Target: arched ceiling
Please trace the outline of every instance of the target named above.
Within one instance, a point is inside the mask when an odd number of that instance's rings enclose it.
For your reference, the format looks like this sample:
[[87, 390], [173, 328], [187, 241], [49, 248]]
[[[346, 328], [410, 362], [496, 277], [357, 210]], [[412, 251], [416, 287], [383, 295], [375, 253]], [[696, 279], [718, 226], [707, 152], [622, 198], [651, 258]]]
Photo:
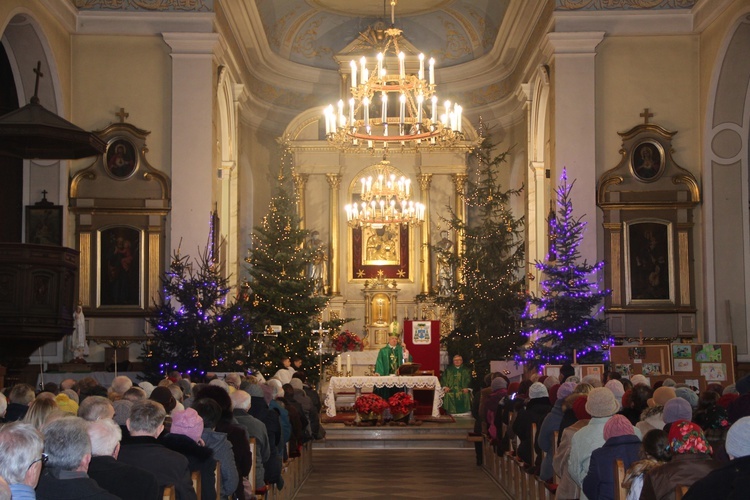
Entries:
[[[369, 28], [379, 22], [390, 25], [391, 19], [390, 0], [255, 0], [269, 46], [274, 53], [287, 60], [311, 67], [336, 70], [338, 66], [333, 57]], [[402, 29], [404, 38], [427, 55], [436, 59], [440, 67], [450, 67], [471, 61], [487, 53], [494, 45], [510, 0], [401, 0], [395, 7], [395, 27]]]

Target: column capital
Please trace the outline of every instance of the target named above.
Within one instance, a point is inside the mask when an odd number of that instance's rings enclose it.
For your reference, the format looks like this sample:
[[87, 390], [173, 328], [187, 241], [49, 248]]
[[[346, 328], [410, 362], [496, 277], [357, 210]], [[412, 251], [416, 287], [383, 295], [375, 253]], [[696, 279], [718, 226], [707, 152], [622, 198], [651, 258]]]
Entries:
[[220, 35], [216, 33], [162, 33], [162, 37], [171, 49], [171, 55], [213, 55], [215, 50], [218, 45]]
[[294, 183], [297, 189], [304, 189], [305, 186], [309, 178], [309, 174], [294, 173], [292, 175]]
[[341, 174], [329, 173], [326, 174], [326, 179], [331, 189], [337, 189], [340, 187], [341, 179], [342, 178]]
[[433, 174], [426, 173], [422, 173], [417, 175], [417, 179], [419, 183], [422, 190], [425, 191], [430, 189]]
[[452, 179], [456, 192], [462, 193], [464, 192], [466, 183], [468, 178], [468, 174], [464, 173], [457, 173], [452, 175]]
[[548, 33], [545, 38], [542, 45], [542, 53], [548, 57], [561, 54], [595, 54], [595, 49], [605, 36], [605, 32], [602, 31], [598, 32], [556, 32]]

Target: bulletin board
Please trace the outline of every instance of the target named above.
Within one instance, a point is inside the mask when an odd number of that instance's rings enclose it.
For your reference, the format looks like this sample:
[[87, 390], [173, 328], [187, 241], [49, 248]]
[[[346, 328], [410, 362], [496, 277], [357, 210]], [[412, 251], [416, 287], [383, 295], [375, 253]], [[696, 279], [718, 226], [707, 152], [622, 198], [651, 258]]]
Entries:
[[726, 386], [735, 383], [734, 348], [732, 344], [677, 344], [671, 344], [671, 353], [673, 360], [673, 369], [674, 379], [679, 382], [698, 379], [700, 388], [704, 389], [707, 384], [716, 383]]
[[663, 375], [672, 375], [671, 349], [669, 345], [629, 345], [627, 346], [614, 346], [610, 347], [610, 356], [611, 370], [620, 373], [622, 377], [630, 379], [635, 375], [643, 375], [650, 379]]
[[[604, 364], [577, 364], [573, 366], [575, 371], [575, 375], [581, 380], [585, 377], [589, 375], [597, 376], [600, 380], [603, 378], [604, 370]], [[549, 376], [554, 376], [560, 379], [560, 370], [563, 365], [544, 365], [544, 375]]]

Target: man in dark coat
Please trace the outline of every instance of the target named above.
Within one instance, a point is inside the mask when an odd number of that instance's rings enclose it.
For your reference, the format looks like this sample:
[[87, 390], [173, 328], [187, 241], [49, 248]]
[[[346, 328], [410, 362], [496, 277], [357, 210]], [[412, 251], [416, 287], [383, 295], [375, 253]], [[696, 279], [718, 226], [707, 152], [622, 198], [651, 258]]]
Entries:
[[701, 500], [709, 498], [736, 499], [747, 498], [750, 481], [750, 417], [743, 417], [733, 424], [727, 433], [726, 450], [731, 459], [729, 463], [711, 472], [703, 478], [694, 483], [683, 498], [685, 500]]
[[86, 474], [91, 458], [91, 446], [86, 427], [86, 423], [83, 419], [76, 417], [58, 419], [47, 425], [44, 430], [44, 451], [48, 458], [36, 489], [36, 498], [40, 500], [76, 500], [80, 499], [93, 500], [118, 500], [117, 496], [111, 494], [102, 488]]
[[151, 400], [143, 400], [134, 404], [126, 424], [131, 436], [127, 443], [121, 447], [118, 458], [121, 462], [146, 469], [155, 476], [161, 489], [168, 485], [174, 485], [177, 499], [193, 500], [197, 498], [193, 487], [187, 460], [184, 456], [165, 447], [157, 442], [157, 437], [163, 432], [166, 413], [161, 404]]
[[121, 433], [120, 427], [111, 419], [101, 419], [88, 424], [87, 429], [91, 443], [92, 451], [92, 457], [88, 470], [88, 475], [98, 483], [102, 488], [124, 500], [158, 499], [162, 492], [154, 475], [146, 470], [117, 461], [117, 457], [120, 449]]

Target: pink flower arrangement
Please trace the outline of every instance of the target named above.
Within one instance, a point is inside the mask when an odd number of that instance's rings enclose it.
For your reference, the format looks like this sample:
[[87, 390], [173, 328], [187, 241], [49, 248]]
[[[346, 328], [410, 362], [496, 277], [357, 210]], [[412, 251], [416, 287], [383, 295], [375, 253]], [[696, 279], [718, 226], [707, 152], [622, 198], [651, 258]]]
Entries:
[[354, 407], [357, 412], [361, 414], [370, 414], [368, 413], [381, 414], [389, 406], [385, 399], [373, 393], [366, 393], [355, 400]]
[[364, 347], [364, 344], [361, 338], [357, 335], [347, 330], [345, 330], [337, 334], [332, 337], [332, 343], [335, 350], [340, 352], [351, 351], [362, 351]]
[[388, 398], [388, 404], [393, 415], [404, 415], [410, 412], [416, 405], [416, 404], [412, 396], [405, 392], [399, 392]]

